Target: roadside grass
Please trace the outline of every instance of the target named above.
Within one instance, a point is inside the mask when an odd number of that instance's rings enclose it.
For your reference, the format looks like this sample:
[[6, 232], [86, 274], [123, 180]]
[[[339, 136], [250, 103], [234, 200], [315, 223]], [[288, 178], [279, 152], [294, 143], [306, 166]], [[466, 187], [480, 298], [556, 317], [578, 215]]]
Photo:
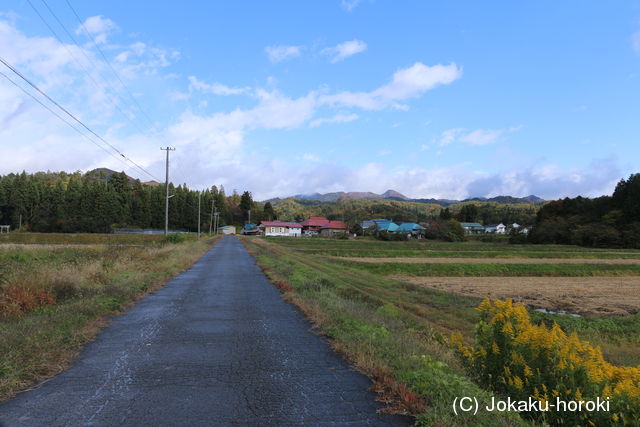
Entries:
[[0, 401], [5, 400], [34, 383], [59, 372], [68, 366], [81, 346], [91, 340], [109, 316], [117, 313], [139, 298], [162, 286], [163, 282], [193, 264], [214, 242], [216, 238], [177, 244], [161, 243], [147, 244], [142, 247], [118, 246], [117, 250], [108, 245], [89, 245], [85, 248], [0, 248]]
[[0, 244], [10, 243], [21, 244], [37, 244], [41, 245], [45, 244], [56, 245], [93, 245], [97, 244], [128, 245], [133, 245], [148, 244], [161, 241], [165, 235], [124, 234], [108, 234], [86, 233], [44, 233], [22, 232], [10, 232], [12, 233], [0, 234]]
[[375, 274], [384, 275], [442, 276], [479, 276], [483, 277], [514, 276], [532, 276], [536, 277], [543, 276], [568, 277], [599, 276], [640, 276], [640, 265], [604, 264], [515, 264], [479, 263], [396, 263], [369, 263], [336, 259], [332, 262], [367, 271]]
[[326, 258], [302, 254], [261, 239], [241, 238], [265, 273], [284, 293], [286, 298], [304, 311], [318, 329], [330, 339], [333, 346], [351, 360], [358, 369], [374, 379], [373, 389], [382, 393], [380, 397], [392, 400], [396, 403], [391, 409], [408, 412], [417, 416], [417, 423], [421, 425], [440, 425], [507, 426], [528, 424], [515, 414], [489, 413], [481, 410], [477, 415], [465, 414], [456, 417], [451, 407], [456, 397], [476, 396], [482, 405], [490, 402], [491, 394], [483, 390], [467, 377], [448, 343], [449, 333], [459, 330], [472, 331], [480, 315], [473, 309], [479, 300], [420, 287], [390, 279], [345, 265], [327, 262]]

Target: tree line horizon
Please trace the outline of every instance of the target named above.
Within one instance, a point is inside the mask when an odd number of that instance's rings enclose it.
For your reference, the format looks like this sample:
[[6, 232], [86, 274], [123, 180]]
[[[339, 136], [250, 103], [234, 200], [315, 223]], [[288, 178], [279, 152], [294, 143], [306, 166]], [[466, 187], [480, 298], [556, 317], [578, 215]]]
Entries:
[[[613, 246], [640, 247], [640, 174], [632, 174], [628, 180], [621, 179], [612, 195], [594, 198], [576, 197], [523, 206], [494, 203], [470, 202], [454, 206], [426, 208], [417, 203], [377, 200], [344, 200], [336, 202], [318, 202], [302, 200], [261, 203], [254, 201], [250, 190], [240, 194], [234, 189], [231, 195], [227, 195], [223, 186], [214, 185], [203, 191], [189, 189], [186, 184], [176, 186], [170, 182], [169, 228], [175, 230], [196, 231], [198, 227], [198, 198], [200, 202], [201, 231], [208, 231], [212, 211], [219, 211], [220, 225], [242, 226], [250, 220], [253, 224], [265, 220], [281, 219], [299, 221], [313, 214], [343, 220], [350, 226], [356, 226], [360, 221], [374, 217], [386, 217], [405, 222], [434, 222], [451, 219], [467, 222], [506, 223], [516, 222], [534, 226], [526, 242], [573, 244], [592, 246]], [[15, 230], [22, 224], [22, 231], [75, 233], [76, 232], [107, 233], [116, 228], [162, 229], [164, 225], [165, 188], [162, 184], [148, 185], [121, 172], [109, 173], [95, 169], [89, 172], [43, 172], [0, 175], [0, 224], [9, 225]]]

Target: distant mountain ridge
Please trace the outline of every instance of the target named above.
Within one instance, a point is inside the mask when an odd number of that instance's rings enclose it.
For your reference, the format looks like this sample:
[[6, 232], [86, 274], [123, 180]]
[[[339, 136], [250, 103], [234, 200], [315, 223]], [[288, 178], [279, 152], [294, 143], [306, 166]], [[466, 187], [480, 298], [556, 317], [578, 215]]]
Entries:
[[493, 202], [503, 204], [517, 204], [540, 203], [546, 200], [534, 195], [530, 195], [525, 197], [501, 196], [491, 197], [493, 198], [477, 197], [461, 200], [424, 198], [416, 199], [412, 199], [394, 190], [390, 189], [381, 194], [370, 192], [334, 192], [323, 194], [318, 193], [306, 194], [298, 194], [290, 197], [269, 199], [268, 201], [277, 201], [287, 199], [295, 199], [310, 200], [324, 202], [334, 202], [343, 199], [381, 199], [388, 200], [405, 201], [429, 204], [437, 204], [443, 206], [447, 206], [458, 203], [478, 201], [483, 202]]

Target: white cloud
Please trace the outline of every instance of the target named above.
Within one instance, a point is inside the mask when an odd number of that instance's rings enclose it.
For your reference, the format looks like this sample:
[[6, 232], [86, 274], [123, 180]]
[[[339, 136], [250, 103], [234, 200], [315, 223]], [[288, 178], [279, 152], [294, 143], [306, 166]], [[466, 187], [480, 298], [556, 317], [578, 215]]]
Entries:
[[114, 31], [118, 30], [118, 26], [111, 20], [98, 15], [87, 18], [83, 24], [77, 27], [75, 31], [76, 35], [85, 34], [83, 28], [90, 34], [96, 43], [101, 44], [106, 43], [108, 35]]
[[[312, 166], [301, 167], [285, 160], [280, 161], [275, 159], [249, 164], [240, 162], [236, 164], [224, 163], [216, 166], [221, 177], [241, 188], [251, 188], [257, 200], [262, 200], [274, 197], [284, 197], [296, 194], [323, 193], [335, 191], [370, 191], [379, 193], [392, 188], [412, 198], [430, 198], [463, 199], [471, 197], [491, 197], [499, 195], [510, 195], [522, 197], [532, 194], [548, 199], [576, 195], [595, 196], [611, 193], [622, 174], [615, 161], [610, 159], [598, 160], [582, 168], [565, 169], [553, 164], [548, 164], [516, 170], [506, 170], [492, 175], [471, 171], [468, 164], [461, 164], [448, 167], [417, 168], [391, 167], [384, 163], [371, 162], [360, 167], [350, 168], [318, 161]], [[259, 167], [261, 174], [251, 172]]]
[[395, 72], [390, 82], [371, 92], [352, 92], [346, 91], [331, 95], [324, 95], [320, 101], [324, 104], [337, 105], [347, 107], [356, 107], [368, 110], [379, 110], [391, 107], [404, 110], [408, 107], [397, 102], [420, 96], [425, 92], [441, 85], [449, 84], [458, 79], [462, 76], [462, 69], [455, 64], [427, 66], [419, 61], [413, 65]]
[[[306, 160], [315, 164], [311, 171], [285, 159], [246, 162], [254, 149], [246, 143], [247, 134], [257, 129], [296, 129], [305, 126], [318, 126], [324, 123], [344, 123], [358, 119], [357, 113], [339, 110], [324, 117], [316, 117], [320, 113], [330, 112], [334, 106], [342, 107], [338, 102], [327, 103], [327, 88], [319, 92], [311, 91], [299, 97], [290, 97], [276, 89], [272, 80], [266, 89], [251, 89], [251, 95], [256, 101], [254, 106], [209, 115], [187, 110], [165, 132], [166, 138], [179, 149], [172, 156], [175, 182], [183, 182], [188, 176], [190, 186], [203, 187], [215, 182], [238, 188], [249, 188], [261, 197], [289, 194], [292, 189], [302, 193], [309, 188], [329, 189], [333, 188], [370, 185], [378, 167], [374, 165], [355, 170], [324, 163], [311, 157], [315, 153], [307, 153]], [[122, 125], [105, 106], [105, 102], [96, 98], [98, 92], [84, 82], [85, 76], [76, 66], [64, 47], [51, 38], [27, 38], [0, 20], [0, 44], [10, 47], [6, 56], [39, 81], [46, 81], [53, 95], [75, 112], [81, 112], [83, 117], [100, 119], [98, 133], [109, 135], [107, 139], [156, 175], [163, 176], [162, 156], [156, 156], [158, 135], [143, 136], [136, 134], [121, 136], [118, 131]], [[22, 169], [30, 171], [53, 169], [65, 170], [88, 169], [103, 166], [126, 171], [133, 176], [141, 176], [133, 169], [129, 169], [75, 134], [64, 125], [0, 81], [0, 123], [8, 124], [0, 133], [0, 138], [16, 141], [8, 156], [20, 160], [9, 165], [0, 166], [0, 174]], [[165, 60], [155, 59], [153, 47], [137, 42], [127, 46], [113, 49], [110, 53], [120, 59], [114, 64], [127, 82], [143, 74], [151, 74], [165, 65]], [[390, 83], [363, 96], [374, 103], [373, 108], [403, 108], [398, 101], [417, 96], [437, 83], [413, 82], [413, 91], [402, 90], [399, 95], [391, 93], [389, 87], [408, 84], [401, 70], [393, 76]], [[192, 90], [223, 94], [239, 93], [248, 89], [203, 82], [194, 76], [189, 82]], [[186, 99], [190, 94], [169, 87], [166, 93], [174, 99]], [[168, 61], [179, 56], [166, 49], [162, 55]], [[87, 55], [94, 55], [90, 49], [84, 48]], [[71, 86], [77, 89], [72, 92], [66, 89]], [[163, 80], [160, 88], [167, 88]], [[144, 83], [153, 84], [152, 78]]]
[[[546, 198], [575, 194], [594, 195], [609, 193], [623, 174], [614, 160], [600, 160], [584, 167], [569, 169], [564, 165], [545, 164], [487, 174], [471, 171], [468, 164], [431, 168], [392, 167], [390, 162], [368, 163], [360, 167], [348, 167], [324, 162], [308, 149], [290, 153], [275, 144], [257, 157], [253, 154], [262, 147], [255, 145], [250, 133], [258, 129], [299, 129], [314, 124], [347, 122], [358, 118], [350, 107], [368, 110], [404, 108], [408, 100], [422, 95], [432, 88], [450, 83], [461, 77], [463, 71], [455, 64], [429, 66], [418, 63], [395, 73], [387, 83], [369, 92], [341, 92], [333, 95], [327, 88], [294, 97], [280, 92], [272, 81], [263, 89], [250, 89], [254, 105], [225, 112], [206, 114], [197, 109], [183, 112], [163, 134], [179, 149], [172, 154], [172, 180], [183, 183], [186, 177], [190, 186], [201, 189], [214, 183], [224, 184], [229, 192], [234, 188], [252, 190], [258, 199], [299, 193], [364, 190], [380, 192], [393, 188], [412, 197], [460, 198], [502, 194], [521, 196], [533, 193]], [[83, 58], [80, 49], [101, 64], [90, 47], [63, 46], [53, 38], [26, 36], [5, 20], [0, 19], [0, 44], [3, 48], [3, 56], [114, 144], [157, 176], [163, 177], [164, 160], [158, 149], [159, 134], [144, 135], [130, 131], [121, 131], [124, 121], [114, 114], [113, 106], [104, 100], [112, 97], [106, 88], [95, 89], [68, 52], [67, 47], [79, 58]], [[136, 177], [148, 179], [92, 145], [0, 77], [0, 141], [11, 141], [2, 152], [12, 162], [0, 162], [0, 173], [46, 170], [85, 170], [97, 167], [108, 167], [125, 171]], [[158, 98], [177, 89], [167, 85], [168, 74], [161, 69], [179, 57], [179, 53], [170, 49], [157, 49], [139, 41], [127, 46], [110, 46], [107, 54], [120, 58], [113, 63], [131, 89], [158, 90]], [[205, 82], [193, 77], [194, 90], [222, 94], [233, 94], [246, 89]], [[453, 140], [486, 141], [491, 139], [490, 131], [501, 131], [503, 135], [518, 128], [482, 129], [473, 139], [471, 131], [454, 132]], [[373, 147], [372, 155], [386, 155], [388, 150]], [[145, 78], [145, 85], [133, 85], [141, 77]], [[341, 149], [334, 145], [335, 156], [341, 155]], [[146, 99], [141, 97], [140, 101], [144, 108]]]
[[638, 54], [640, 54], [640, 31], [635, 33], [634, 33], [631, 38], [631, 44], [634, 51]]
[[188, 79], [190, 83], [189, 88], [190, 91], [195, 91], [195, 90], [216, 95], [226, 96], [231, 95], [236, 95], [245, 93], [249, 91], [249, 88], [245, 87], [230, 87], [220, 83], [215, 83], [209, 84], [202, 81], [198, 79], [194, 76], [189, 76]]
[[[148, 164], [149, 153], [157, 150], [158, 136], [147, 130], [148, 137], [143, 137], [129, 124], [129, 119], [142, 123], [136, 118], [140, 112], [113, 94], [113, 89], [105, 85], [99, 75], [108, 71], [92, 49], [92, 44], [81, 46], [60, 44], [55, 38], [26, 36], [8, 21], [0, 19], [0, 44], [3, 48], [3, 57], [36, 84], [107, 140], [144, 167]], [[0, 140], [13, 141], [4, 153], [14, 160], [9, 165], [6, 161], [0, 168], [0, 173], [46, 170], [83, 170], [99, 167], [109, 167], [138, 174], [78, 134], [0, 76]], [[145, 85], [167, 87], [163, 77], [151, 77], [163, 63], [156, 56], [156, 50], [141, 43], [127, 47], [111, 46], [106, 53], [119, 58], [112, 63], [123, 80], [132, 89], [137, 87], [135, 80], [144, 75]], [[159, 50], [166, 53], [166, 60], [176, 56], [170, 51]], [[95, 66], [90, 66], [88, 58], [92, 58]], [[160, 167], [156, 172], [161, 175]]]
[[443, 131], [441, 136], [439, 140], [439, 145], [442, 146], [448, 145], [454, 142], [458, 137], [464, 130], [464, 128], [452, 128], [454, 129], [450, 129]]
[[309, 126], [313, 128], [321, 125], [327, 123], [345, 123], [353, 121], [358, 119], [359, 117], [358, 115], [353, 113], [349, 114], [343, 113], [338, 114], [333, 116], [334, 117], [316, 119], [310, 122]]
[[302, 46], [284, 45], [274, 45], [265, 47], [265, 51], [269, 59], [273, 63], [275, 63], [294, 58], [300, 56], [302, 51]]
[[464, 135], [459, 138], [460, 141], [469, 143], [469, 144], [478, 146], [491, 144], [497, 141], [499, 137], [503, 134], [504, 130], [500, 129], [477, 129], [465, 135]]
[[565, 196], [572, 197], [580, 195], [588, 197], [595, 197], [607, 194], [611, 194], [617, 182], [622, 178], [623, 174], [616, 160], [611, 158], [593, 160], [590, 164], [582, 168], [568, 168], [552, 163], [546, 164], [494, 174], [479, 176], [468, 185], [468, 194], [489, 197], [500, 195], [510, 195], [523, 197], [532, 194], [547, 199], [552, 199]]
[[445, 146], [455, 142], [462, 142], [477, 146], [488, 145], [496, 142], [506, 133], [511, 133], [519, 130], [523, 127], [521, 125], [503, 129], [482, 129], [480, 128], [472, 131], [468, 131], [463, 128], [454, 128], [443, 131], [438, 141], [440, 146]]
[[321, 53], [331, 56], [331, 63], [335, 63], [345, 59], [351, 56], [364, 51], [367, 49], [367, 45], [365, 42], [355, 39], [354, 40], [346, 41], [335, 46], [330, 48], [326, 48], [321, 51]]
[[346, 10], [350, 12], [356, 8], [361, 2], [363, 0], [341, 0], [341, 7]]

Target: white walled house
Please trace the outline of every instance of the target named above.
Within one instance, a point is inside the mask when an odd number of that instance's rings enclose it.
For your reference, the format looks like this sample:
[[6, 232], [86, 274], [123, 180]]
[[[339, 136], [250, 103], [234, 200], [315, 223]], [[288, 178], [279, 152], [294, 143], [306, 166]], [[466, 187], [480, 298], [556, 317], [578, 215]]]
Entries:
[[504, 224], [500, 223], [501, 224], [491, 224], [486, 226], [485, 228], [485, 232], [487, 233], [502, 234], [506, 234], [507, 230], [507, 228]]
[[270, 221], [262, 221], [259, 227], [263, 230], [264, 236], [276, 236], [293, 237], [297, 237], [301, 236], [302, 230], [301, 224], [292, 222]]

